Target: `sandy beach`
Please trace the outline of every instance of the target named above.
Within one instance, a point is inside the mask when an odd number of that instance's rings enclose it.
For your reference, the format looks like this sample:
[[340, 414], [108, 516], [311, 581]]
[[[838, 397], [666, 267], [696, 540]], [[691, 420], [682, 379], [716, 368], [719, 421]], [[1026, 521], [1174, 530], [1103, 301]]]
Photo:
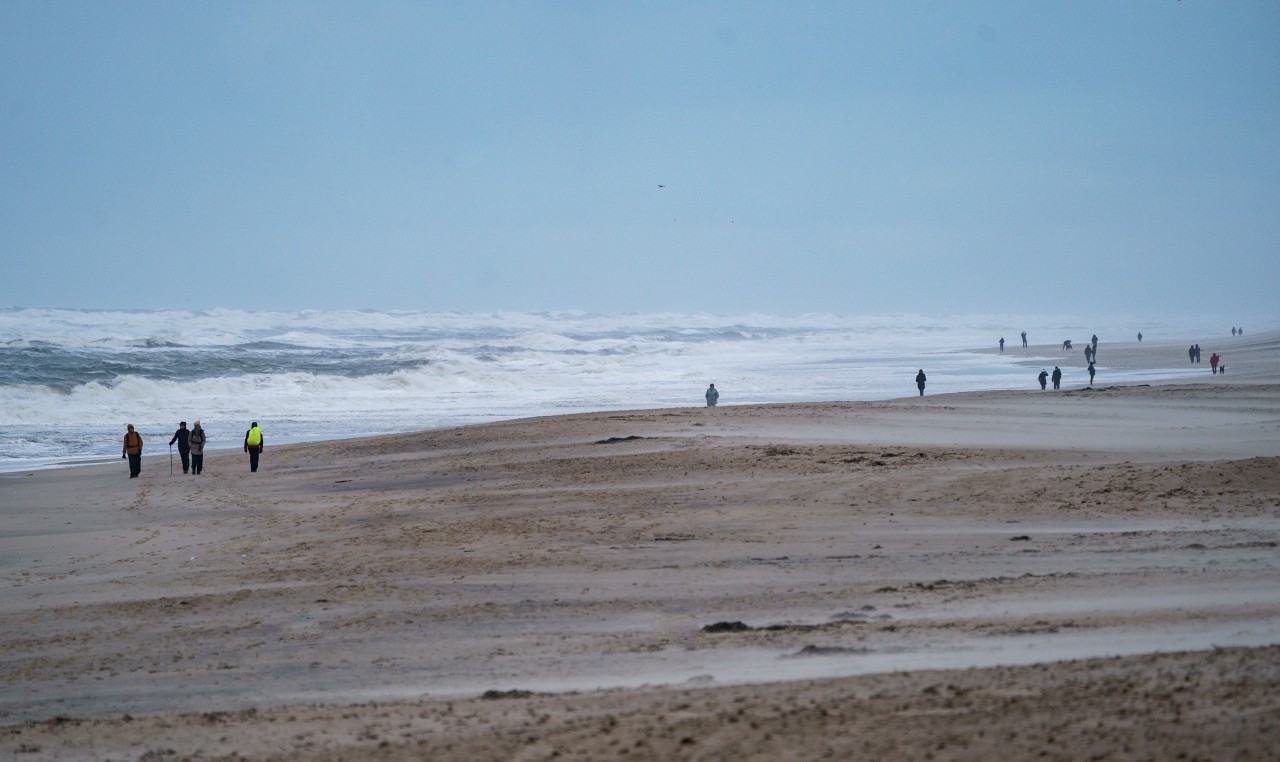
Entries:
[[[272, 447], [269, 429], [262, 468], [252, 475], [241, 452], [211, 453], [201, 477], [169, 475], [167, 455], [146, 457], [138, 480], [120, 463], [0, 475], [0, 753], [15, 759], [1090, 759], [1271, 759], [1280, 742], [1280, 333], [1231, 340], [1228, 372], [1160, 385], [1082, 387], [1077, 350], [1066, 390], [1011, 390], [880, 401], [668, 409], [549, 417], [386, 437]], [[1112, 367], [1165, 367], [1178, 341], [1099, 350]]]

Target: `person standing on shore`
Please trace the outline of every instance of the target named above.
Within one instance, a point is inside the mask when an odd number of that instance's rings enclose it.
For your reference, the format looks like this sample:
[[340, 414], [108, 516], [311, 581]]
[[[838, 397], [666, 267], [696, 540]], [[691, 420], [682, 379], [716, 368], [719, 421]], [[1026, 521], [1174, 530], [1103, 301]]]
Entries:
[[1000, 353], [1003, 353], [1004, 349], [1005, 340], [1002, 336], [999, 340], [999, 347]]
[[1021, 337], [1023, 349], [1028, 347], [1027, 339], [1027, 335], [1026, 331], [1021, 331]]
[[719, 396], [719, 392], [715, 388], [714, 383], [711, 383], [705, 393], [706, 405], [708, 407], [715, 407], [717, 404]]
[[133, 424], [127, 424], [127, 431], [123, 441], [122, 459], [127, 457], [129, 462], [130, 478], [135, 478], [140, 475], [141, 465], [141, 455], [143, 447], [143, 439], [140, 434], [136, 432]]
[[1048, 374], [1049, 373], [1045, 370], [1043, 368], [1037, 378], [1041, 389], [1045, 390], [1047, 386]]
[[918, 373], [915, 379], [919, 392], [919, 396], [923, 396], [926, 384], [927, 377], [922, 369], [919, 369]]
[[1092, 386], [1094, 381], [1095, 373], [1095, 366], [1093, 362], [1090, 362], [1088, 366], [1089, 380], [1089, 385]]
[[264, 446], [264, 439], [257, 421], [251, 423], [251, 427], [246, 433], [244, 443], [244, 451], [249, 454], [251, 472], [256, 472], [258, 468], [260, 454]]
[[1215, 352], [1211, 354], [1209, 361], [1211, 365], [1212, 374], [1216, 375], [1219, 361], [1219, 355]]
[[207, 439], [206, 433], [202, 428], [199, 419], [193, 422], [193, 428], [190, 432], [189, 439], [191, 462], [191, 471], [192, 475], [198, 475], [202, 472], [203, 458], [203, 449]]
[[1051, 375], [1051, 379], [1053, 383], [1053, 388], [1056, 390], [1060, 389], [1060, 384], [1062, 377], [1062, 373], [1059, 367], [1055, 365], [1055, 369]]
[[1137, 339], [1139, 343], [1141, 343], [1143, 335], [1140, 331], [1137, 335]]
[[189, 437], [191, 432], [187, 429], [185, 421], [180, 421], [179, 428], [174, 434], [169, 444], [170, 448], [177, 441], [183, 474], [187, 474], [189, 469], [190, 451]]

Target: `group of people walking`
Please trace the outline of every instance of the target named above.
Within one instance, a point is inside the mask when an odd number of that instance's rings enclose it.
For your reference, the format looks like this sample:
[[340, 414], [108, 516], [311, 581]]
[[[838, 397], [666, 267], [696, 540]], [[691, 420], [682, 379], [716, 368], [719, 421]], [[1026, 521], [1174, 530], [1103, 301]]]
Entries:
[[[206, 432], [202, 429], [200, 421], [196, 420], [190, 430], [184, 420], [180, 422], [169, 443], [170, 447], [177, 443], [183, 474], [200, 475], [203, 471], [204, 448], [208, 440]], [[130, 422], [123, 440], [122, 458], [129, 461], [130, 478], [139, 477], [141, 470], [141, 457], [144, 445], [143, 437]], [[257, 472], [260, 455], [264, 446], [264, 439], [258, 422], [254, 421], [245, 435], [244, 444], [244, 451], [249, 454], [251, 472]]]

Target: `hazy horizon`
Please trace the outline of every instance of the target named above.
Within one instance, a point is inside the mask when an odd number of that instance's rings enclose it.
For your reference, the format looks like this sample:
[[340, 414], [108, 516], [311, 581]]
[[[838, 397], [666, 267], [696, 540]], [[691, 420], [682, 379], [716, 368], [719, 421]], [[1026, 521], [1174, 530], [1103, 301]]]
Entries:
[[1268, 2], [893, 3], [549, 3], [532, 2], [308, 4], [14, 1], [0, 6], [0, 262], [0, 304], [28, 308], [462, 311], [619, 313], [1225, 315], [1231, 324], [1276, 315], [1280, 230], [1280, 5]]

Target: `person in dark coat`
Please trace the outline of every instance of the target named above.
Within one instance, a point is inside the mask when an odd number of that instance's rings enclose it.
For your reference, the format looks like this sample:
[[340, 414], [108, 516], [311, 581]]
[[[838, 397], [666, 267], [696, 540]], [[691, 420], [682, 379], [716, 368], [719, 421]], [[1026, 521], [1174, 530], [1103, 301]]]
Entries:
[[1089, 380], [1089, 385], [1092, 386], [1096, 372], [1094, 363], [1090, 362], [1088, 366]]
[[1042, 369], [1042, 370], [1038, 376], [1038, 381], [1042, 390], [1045, 390], [1047, 386], [1048, 374], [1046, 370]]
[[923, 369], [919, 369], [918, 373], [915, 379], [919, 392], [919, 396], [923, 397], [927, 379]]
[[1051, 375], [1051, 379], [1053, 383], [1053, 387], [1055, 390], [1060, 389], [1060, 384], [1062, 377], [1062, 373], [1059, 367], [1055, 365], [1055, 369]]
[[190, 455], [190, 444], [189, 439], [191, 431], [187, 429], [186, 421], [181, 421], [178, 429], [174, 434], [169, 444], [171, 448], [175, 441], [178, 445], [178, 450], [182, 466], [183, 473], [187, 474], [189, 469]]

